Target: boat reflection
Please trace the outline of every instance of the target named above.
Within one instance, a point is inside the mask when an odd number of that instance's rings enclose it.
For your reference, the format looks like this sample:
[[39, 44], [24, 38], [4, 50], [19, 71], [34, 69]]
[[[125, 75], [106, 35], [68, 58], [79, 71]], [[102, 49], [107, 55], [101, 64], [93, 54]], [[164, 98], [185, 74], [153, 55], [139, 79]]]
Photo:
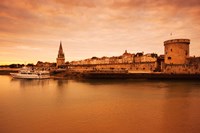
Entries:
[[29, 88], [36, 87], [40, 86], [43, 87], [49, 84], [49, 79], [42, 80], [32, 79], [16, 79], [12, 78], [11, 81], [11, 82], [15, 82], [20, 84], [18, 85], [22, 88]]

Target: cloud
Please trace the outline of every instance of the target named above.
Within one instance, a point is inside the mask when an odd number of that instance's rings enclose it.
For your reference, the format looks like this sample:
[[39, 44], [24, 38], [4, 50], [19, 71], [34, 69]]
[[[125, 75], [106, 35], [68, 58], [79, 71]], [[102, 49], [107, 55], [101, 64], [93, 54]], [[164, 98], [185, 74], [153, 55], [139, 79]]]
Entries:
[[[162, 18], [163, 21], [168, 20], [168, 18], [171, 18], [180, 16], [180, 17], [184, 16], [190, 18], [198, 18], [195, 20], [198, 20], [200, 11], [200, 1], [198, 0], [185, 1], [179, 0], [161, 0], [157, 1], [153, 0], [142, 0], [144, 1], [138, 0], [115, 0], [117, 1], [112, 1], [114, 2], [110, 4], [110, 8], [117, 11], [121, 11], [121, 14], [128, 17], [131, 15], [129, 14], [135, 15], [131, 17], [143, 18], [148, 17], [152, 17], [152, 19]], [[122, 19], [126, 17], [119, 17], [119, 19], [122, 18]]]
[[[183, 37], [192, 39], [192, 43], [191, 47], [194, 54], [200, 54], [198, 49], [200, 41], [200, 0], [194, 0], [187, 1], [179, 0], [160, 0], [158, 1], [152, 0], [72, 0], [21, 0], [17, 2], [14, 0], [1, 0], [0, 5], [0, 52], [5, 51], [8, 53], [13, 52], [18, 52], [20, 46], [22, 46], [29, 51], [33, 48], [40, 48], [47, 51], [45, 58], [47, 60], [55, 60], [55, 58], [60, 40], [63, 40], [63, 45], [67, 48], [66, 56], [71, 59], [79, 57], [86, 57], [95, 56], [95, 50], [98, 56], [101, 56], [114, 54], [122, 52], [126, 49], [130, 51], [142, 51], [162, 53], [163, 51], [163, 41], [170, 38], [169, 34], [173, 32], [173, 38]], [[43, 56], [44, 52], [40, 52], [36, 60]], [[10, 50], [10, 47], [16, 48], [16, 50]]]
[[72, 8], [75, 7], [81, 7], [92, 8], [96, 6], [95, 4], [95, 0], [90, 1], [92, 0], [53, 0], [57, 3], [59, 3], [65, 6], [66, 7]]
[[41, 51], [43, 49], [36, 47], [32, 47], [20, 45], [20, 46], [13, 47], [15, 48], [13, 49], [20, 50], [33, 51]]

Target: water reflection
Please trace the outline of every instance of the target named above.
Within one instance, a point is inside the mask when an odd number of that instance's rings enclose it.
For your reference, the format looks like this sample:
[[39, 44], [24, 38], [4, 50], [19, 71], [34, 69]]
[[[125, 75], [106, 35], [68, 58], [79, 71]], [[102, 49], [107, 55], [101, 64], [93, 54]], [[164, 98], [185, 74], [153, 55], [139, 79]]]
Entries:
[[199, 125], [196, 125], [190, 118], [191, 113], [192, 115], [191, 108], [192, 108], [191, 105], [193, 101], [192, 98], [194, 97], [192, 94], [193, 91], [198, 89], [199, 87], [199, 85], [197, 85], [197, 82], [189, 81], [182, 82], [180, 81], [173, 81], [169, 82], [165, 82], [167, 83], [167, 88], [165, 92], [165, 97], [163, 111], [163, 129], [166, 129], [162, 132], [166, 133], [187, 132], [195, 132]]
[[60, 132], [82, 132], [80, 133], [97, 132], [109, 133], [113, 132], [118, 133], [124, 132], [129, 133], [135, 132], [162, 133], [172, 133], [195, 132], [200, 131], [200, 108], [199, 104], [200, 98], [200, 83], [195, 81], [186, 82], [182, 81], [168, 81], [130, 80], [85, 80], [81, 81], [69, 80], [56, 80], [52, 79], [46, 80], [35, 80], [11, 79], [7, 77], [0, 77], [1, 85], [2, 85], [0, 93], [1, 94], [0, 101], [0, 131], [21, 133], [26, 132], [57, 132], [58, 127]]
[[26, 88], [35, 87], [33, 86], [38, 87], [39, 86], [44, 87], [49, 84], [49, 79], [42, 80], [32, 79], [13, 79], [12, 77], [11, 82], [14, 82], [19, 83], [20, 87], [22, 88]]
[[56, 83], [57, 88], [56, 86], [56, 93], [57, 91], [56, 95], [57, 93], [56, 97], [56, 101], [57, 105], [58, 105], [62, 104], [66, 102], [65, 100], [67, 87], [68, 83], [68, 80], [60, 79], [56, 80], [54, 80]]
[[166, 98], [181, 97], [189, 97], [189, 96], [193, 89], [195, 89], [194, 85], [193, 87], [193, 82], [186, 82], [188, 83], [180, 82], [165, 82], [167, 83], [167, 87], [168, 89], [166, 91]]
[[76, 82], [87, 84], [94, 85], [109, 85], [124, 84], [130, 84], [128, 83], [133, 84], [143, 82], [149, 81], [145, 79], [104, 79], [106, 80], [100, 79], [88, 79], [86, 80], [76, 80]]
[[58, 79], [60, 80], [53, 80], [57, 82], [57, 87], [61, 90], [66, 87], [65, 86], [67, 83], [68, 85], [68, 80], [62, 79]]

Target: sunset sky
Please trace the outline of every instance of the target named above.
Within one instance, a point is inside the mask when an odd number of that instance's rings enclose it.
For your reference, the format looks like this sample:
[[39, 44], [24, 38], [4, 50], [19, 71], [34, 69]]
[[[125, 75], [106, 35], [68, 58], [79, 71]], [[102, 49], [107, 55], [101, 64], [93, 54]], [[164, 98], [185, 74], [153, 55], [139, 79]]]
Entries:
[[131, 53], [141, 52], [148, 53], [153, 53], [164, 54], [164, 49], [163, 42], [168, 39], [181, 38], [186, 38], [191, 39], [190, 51], [190, 55], [200, 56], [200, 0], [116, 0], [0, 0], [0, 65], [14, 63], [35, 63], [40, 60], [41, 61], [56, 62], [56, 59], [60, 41], [62, 41], [66, 61], [78, 60], [88, 58], [95, 56], [99, 57], [106, 56], [116, 56], [120, 55], [126, 50]]

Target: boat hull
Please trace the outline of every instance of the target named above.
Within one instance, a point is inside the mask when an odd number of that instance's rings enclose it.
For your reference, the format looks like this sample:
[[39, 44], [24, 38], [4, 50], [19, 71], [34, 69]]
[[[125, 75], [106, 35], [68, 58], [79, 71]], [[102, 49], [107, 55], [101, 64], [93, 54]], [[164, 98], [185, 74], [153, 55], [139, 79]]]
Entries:
[[10, 73], [13, 78], [24, 79], [49, 79], [50, 77], [50, 75], [44, 75], [30, 74], [24, 74], [14, 73]]

